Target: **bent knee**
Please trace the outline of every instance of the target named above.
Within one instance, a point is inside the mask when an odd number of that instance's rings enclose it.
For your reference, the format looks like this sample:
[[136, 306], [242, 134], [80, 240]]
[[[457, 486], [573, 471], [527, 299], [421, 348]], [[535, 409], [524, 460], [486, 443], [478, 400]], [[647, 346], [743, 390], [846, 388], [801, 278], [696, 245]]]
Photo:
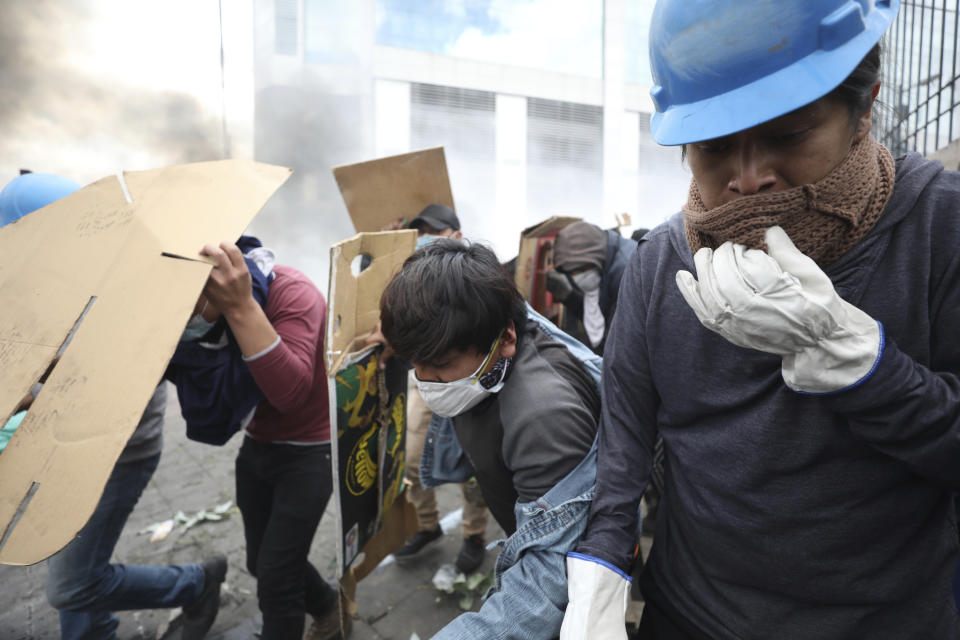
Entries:
[[109, 583], [110, 577], [107, 573], [101, 572], [85, 575], [72, 574], [62, 575], [52, 571], [48, 573], [45, 589], [47, 600], [51, 607], [60, 611], [79, 610], [87, 608], [99, 598]]
[[48, 577], [45, 588], [47, 603], [56, 610], [68, 610], [76, 608], [80, 600], [77, 587], [62, 581], [55, 580]]

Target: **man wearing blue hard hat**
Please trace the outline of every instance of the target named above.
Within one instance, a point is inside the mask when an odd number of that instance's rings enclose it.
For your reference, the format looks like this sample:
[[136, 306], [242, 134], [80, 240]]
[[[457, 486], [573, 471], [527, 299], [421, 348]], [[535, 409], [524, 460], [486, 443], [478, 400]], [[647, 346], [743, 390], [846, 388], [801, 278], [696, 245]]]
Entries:
[[[127, 519], [159, 464], [163, 441], [162, 432], [166, 402], [166, 384], [161, 382], [152, 396], [137, 426], [117, 460], [93, 514], [74, 539], [63, 549], [49, 558], [46, 588], [48, 602], [58, 610], [62, 640], [115, 639], [119, 620], [111, 612], [121, 610], [183, 607], [181, 638], [199, 640], [206, 635], [218, 614], [220, 587], [225, 577], [227, 565], [225, 556], [215, 555], [200, 563], [158, 566], [111, 564], [110, 559]], [[50, 174], [25, 172], [8, 183], [0, 193], [0, 228], [79, 189], [80, 185], [66, 178]], [[12, 419], [3, 430], [10, 431], [20, 421]], [[32, 393], [22, 404], [23, 409], [28, 409], [33, 397]], [[14, 418], [23, 418], [21, 411]]]
[[960, 639], [960, 621], [950, 593], [959, 549], [953, 495], [960, 486], [960, 264], [960, 176], [914, 153], [896, 159], [871, 137], [871, 114], [881, 78], [879, 40], [898, 12], [899, 0], [659, 0], [651, 21], [652, 135], [663, 145], [682, 145], [693, 177], [684, 210], [644, 237], [626, 270], [605, 351], [597, 488], [586, 533], [567, 559], [569, 597], [561, 638], [625, 638], [624, 615], [637, 535], [636, 508], [650, 475], [655, 440], [662, 436], [666, 454], [664, 494], [652, 549], [640, 580], [646, 601], [639, 638], [926, 638]]

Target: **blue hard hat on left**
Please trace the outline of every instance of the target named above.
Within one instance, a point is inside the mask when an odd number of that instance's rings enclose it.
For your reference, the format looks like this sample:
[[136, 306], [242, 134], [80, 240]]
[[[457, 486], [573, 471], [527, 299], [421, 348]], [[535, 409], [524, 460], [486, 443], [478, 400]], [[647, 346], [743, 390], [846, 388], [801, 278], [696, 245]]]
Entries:
[[26, 173], [11, 180], [0, 192], [0, 227], [15, 221], [27, 214], [32, 212], [66, 196], [81, 188], [79, 184], [72, 180], [54, 174], [34, 173]]

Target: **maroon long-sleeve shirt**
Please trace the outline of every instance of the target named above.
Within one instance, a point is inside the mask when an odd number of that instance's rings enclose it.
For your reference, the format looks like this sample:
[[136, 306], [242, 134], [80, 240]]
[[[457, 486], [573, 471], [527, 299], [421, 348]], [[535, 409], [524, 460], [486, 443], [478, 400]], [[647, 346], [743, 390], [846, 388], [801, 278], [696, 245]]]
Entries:
[[269, 351], [246, 361], [255, 380], [267, 399], [259, 405], [246, 432], [257, 441], [267, 442], [323, 443], [330, 440], [328, 392], [323, 353], [323, 343], [325, 332], [326, 302], [321, 292], [305, 275], [290, 267], [278, 266], [274, 268], [275, 278], [270, 287], [265, 313], [281, 340]]

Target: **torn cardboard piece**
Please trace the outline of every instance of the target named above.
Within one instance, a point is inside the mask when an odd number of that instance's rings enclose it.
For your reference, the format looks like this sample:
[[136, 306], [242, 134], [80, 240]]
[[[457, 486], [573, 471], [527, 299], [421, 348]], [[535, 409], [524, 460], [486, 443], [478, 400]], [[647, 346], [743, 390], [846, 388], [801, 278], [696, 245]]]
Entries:
[[383, 290], [416, 246], [416, 231], [405, 231], [364, 233], [332, 246], [326, 345], [330, 395], [332, 452], [336, 499], [338, 575], [348, 600], [353, 603], [357, 583], [418, 529], [416, 512], [403, 495], [405, 460], [407, 371], [397, 360], [390, 360], [385, 371], [377, 367], [381, 347], [364, 347], [364, 341], [379, 321], [379, 301]]
[[404, 219], [407, 224], [429, 204], [443, 204], [455, 210], [443, 148], [439, 147], [333, 168], [333, 172], [352, 221], [357, 232], [376, 232], [399, 219]]
[[117, 176], [109, 176], [0, 229], [0, 364], [0, 420], [6, 420], [76, 326], [74, 336], [0, 458], [0, 563], [24, 565], [41, 561], [67, 544], [91, 516], [113, 467], [157, 385], [211, 268], [197, 253], [205, 243], [236, 240], [271, 195], [289, 177], [290, 169], [239, 160], [224, 160], [122, 174], [131, 202]]
[[[363, 341], [379, 322], [379, 307], [380, 297], [387, 284], [399, 270], [407, 257], [412, 254], [416, 246], [417, 233], [414, 229], [388, 232], [363, 233], [333, 245], [330, 250], [330, 275], [326, 350], [328, 376], [337, 370], [347, 354], [361, 350]], [[370, 258], [369, 266], [361, 272], [359, 267], [364, 255]]]
[[522, 231], [516, 263], [515, 282], [519, 291], [535, 310], [552, 320], [557, 321], [558, 310], [546, 288], [546, 272], [553, 268], [553, 245], [558, 231], [568, 225], [583, 219], [575, 217], [551, 217]]

